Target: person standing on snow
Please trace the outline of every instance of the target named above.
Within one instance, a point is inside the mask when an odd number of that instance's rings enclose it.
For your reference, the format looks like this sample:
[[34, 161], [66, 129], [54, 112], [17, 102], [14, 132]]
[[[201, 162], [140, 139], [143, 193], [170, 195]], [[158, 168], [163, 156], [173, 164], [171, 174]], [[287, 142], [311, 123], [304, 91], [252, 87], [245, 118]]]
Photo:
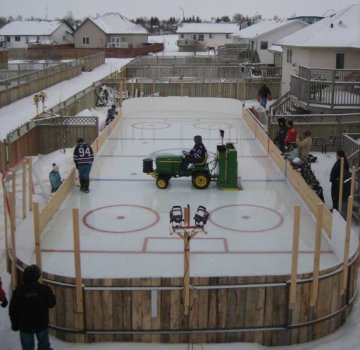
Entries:
[[9, 313], [12, 331], [16, 331], [20, 330], [20, 339], [23, 350], [33, 350], [35, 347], [34, 335], [38, 342], [38, 349], [45, 350], [52, 350], [50, 343], [48, 330], [49, 316], [49, 309], [55, 306], [56, 302], [56, 298], [50, 287], [38, 282], [41, 275], [41, 271], [37, 265], [31, 265], [26, 267], [23, 273], [23, 284], [15, 289], [10, 300]]
[[260, 105], [264, 108], [266, 108], [267, 102], [269, 98], [270, 101], [271, 97], [271, 93], [269, 89], [266, 85], [267, 84], [263, 84], [261, 88], [260, 88], [258, 92], [258, 96], [260, 100]]
[[[336, 153], [336, 161], [333, 166], [330, 173], [331, 190], [331, 194], [333, 206], [332, 210], [333, 209], [338, 210], [345, 220], [346, 219], [347, 207], [347, 201], [350, 194], [351, 184], [351, 174], [349, 164], [346, 156], [344, 150], [338, 150]], [[341, 162], [342, 157], [344, 159], [343, 166], [344, 167], [343, 172], [343, 190], [341, 204], [342, 208], [339, 208], [339, 200], [340, 184]]]
[[91, 146], [86, 143], [82, 137], [77, 140], [77, 144], [74, 150], [73, 157], [76, 167], [79, 173], [80, 189], [82, 192], [89, 193], [90, 173], [92, 165], [94, 158], [94, 154]]

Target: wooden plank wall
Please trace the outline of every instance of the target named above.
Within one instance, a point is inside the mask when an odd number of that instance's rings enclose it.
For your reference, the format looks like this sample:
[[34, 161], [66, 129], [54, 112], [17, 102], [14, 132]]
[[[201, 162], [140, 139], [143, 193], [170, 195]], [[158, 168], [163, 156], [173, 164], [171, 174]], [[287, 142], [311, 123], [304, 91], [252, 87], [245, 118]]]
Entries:
[[[117, 81], [110, 80], [103, 82], [107, 85], [118, 90], [121, 85], [124, 90], [128, 90], [130, 97], [134, 97], [133, 92], [137, 89], [141, 96], [148, 96], [158, 92], [160, 96], [178, 96], [201, 97], [213, 97], [230, 98], [242, 100], [255, 100], [259, 89], [261, 86], [261, 82], [251, 82], [240, 80], [231, 80], [223, 81], [219, 79], [200, 79], [197, 81], [188, 81], [184, 80], [174, 81], [159, 81], [148, 79], [138, 79], [133, 79], [129, 83], [127, 79], [117, 79]], [[272, 96], [280, 96], [280, 82], [273, 81], [275, 82], [267, 82], [267, 84], [274, 95]], [[126, 73], [121, 74], [125, 75]]]
[[[292, 318], [288, 320], [288, 295], [289, 291], [288, 276], [219, 277], [203, 278], [191, 278], [190, 309], [189, 315], [184, 315], [182, 286], [183, 280], [179, 278], [110, 279], [84, 280], [86, 287], [84, 293], [84, 320], [81, 314], [76, 313], [76, 295], [75, 288], [58, 285], [52, 286], [57, 298], [57, 307], [51, 311], [50, 324], [59, 327], [51, 332], [62, 340], [74, 342], [105, 342], [188, 343], [198, 344], [204, 343], [253, 342], [269, 346], [303, 343], [317, 339], [333, 332], [345, 322], [350, 310], [345, 308], [334, 317], [325, 318], [340, 310], [356, 293], [357, 266], [358, 260], [354, 260], [350, 266], [350, 280], [348, 294], [345, 299], [340, 292], [341, 270], [325, 278], [320, 279], [319, 288], [319, 299], [313, 311], [310, 307], [311, 281], [299, 283], [297, 289], [297, 302], [294, 308]], [[51, 278], [63, 283], [74, 284], [74, 279], [46, 274], [46, 278]], [[155, 298], [156, 312], [152, 314], [153, 297]], [[60, 328], [66, 328], [75, 332], [65, 332]], [[277, 327], [276, 330], [263, 329], [266, 327]], [[89, 287], [101, 287], [94, 291]], [[316, 323], [307, 325], [311, 320]], [[325, 319], [319, 322], [319, 318]]]
[[[267, 151], [269, 155], [283, 173], [287, 180], [300, 195], [311, 211], [316, 217], [317, 209], [317, 205], [320, 201], [319, 197], [316, 194], [308, 185], [300, 174], [292, 169], [289, 163], [285, 160], [277, 146], [272, 141], [268, 136], [266, 132], [256, 121], [255, 117], [245, 108], [243, 111], [243, 118], [256, 137]], [[332, 215], [330, 211], [327, 207], [324, 207], [324, 214], [323, 227], [328, 234], [331, 235], [332, 227]]]

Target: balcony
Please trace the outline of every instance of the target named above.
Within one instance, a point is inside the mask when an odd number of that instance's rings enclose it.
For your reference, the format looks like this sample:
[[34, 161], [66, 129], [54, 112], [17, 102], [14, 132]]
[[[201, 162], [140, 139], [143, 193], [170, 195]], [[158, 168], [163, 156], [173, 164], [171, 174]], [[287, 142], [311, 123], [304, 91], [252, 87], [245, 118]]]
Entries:
[[297, 99], [304, 107], [315, 106], [324, 107], [334, 109], [350, 109], [352, 108], [359, 109], [360, 103], [360, 70], [343, 70], [321, 69], [317, 69], [299, 66], [299, 74], [291, 76], [291, 96]]
[[180, 39], [176, 42], [179, 49], [181, 51], [205, 51], [205, 47], [203, 42], [200, 42], [196, 40], [188, 39]]

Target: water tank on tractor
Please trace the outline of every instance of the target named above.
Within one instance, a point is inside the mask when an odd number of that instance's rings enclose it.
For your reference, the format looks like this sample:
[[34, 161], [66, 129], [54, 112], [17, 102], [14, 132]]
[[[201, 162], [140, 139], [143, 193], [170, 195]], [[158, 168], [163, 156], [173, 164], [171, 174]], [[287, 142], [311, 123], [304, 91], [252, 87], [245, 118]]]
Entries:
[[237, 155], [237, 151], [233, 143], [227, 143], [224, 145], [217, 145], [218, 157], [218, 175], [217, 186], [221, 189], [234, 189], [239, 190], [238, 181], [238, 172]]

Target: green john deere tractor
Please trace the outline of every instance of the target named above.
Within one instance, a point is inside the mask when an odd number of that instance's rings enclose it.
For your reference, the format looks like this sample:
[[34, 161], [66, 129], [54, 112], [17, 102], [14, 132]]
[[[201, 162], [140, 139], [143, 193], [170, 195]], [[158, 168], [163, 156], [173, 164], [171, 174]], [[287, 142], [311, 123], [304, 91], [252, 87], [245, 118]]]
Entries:
[[[206, 189], [209, 185], [211, 181], [217, 181], [218, 188], [223, 189], [239, 189], [237, 170], [237, 152], [232, 142], [225, 145], [223, 144], [217, 146], [217, 152], [214, 159], [209, 161], [207, 158], [201, 163], [193, 165], [179, 175], [179, 173], [183, 160], [182, 155], [159, 155], [154, 158], [147, 158], [143, 159], [143, 172], [151, 176], [156, 179], [156, 184], [159, 189], [164, 189], [168, 187], [171, 178], [186, 177], [191, 177], [193, 186], [198, 189]], [[224, 134], [220, 131], [222, 139]], [[154, 170], [154, 161], [156, 167]]]

